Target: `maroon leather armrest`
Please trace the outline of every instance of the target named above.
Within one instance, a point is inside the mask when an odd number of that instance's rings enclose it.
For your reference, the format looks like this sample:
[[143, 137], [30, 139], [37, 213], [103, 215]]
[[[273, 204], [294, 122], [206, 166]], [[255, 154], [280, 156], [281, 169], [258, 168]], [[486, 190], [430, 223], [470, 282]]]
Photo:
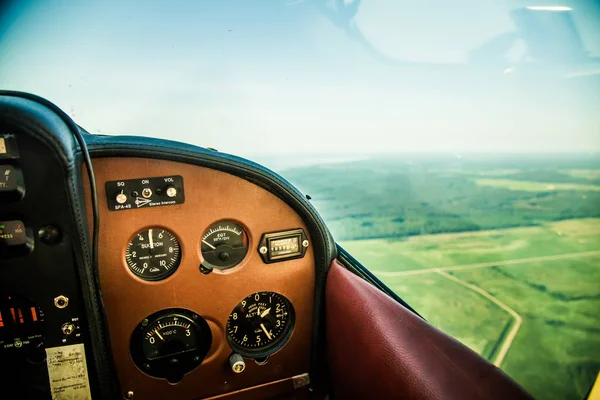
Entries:
[[370, 284], [342, 267], [338, 262], [334, 260], [328, 275], [326, 287], [326, 322], [328, 355], [333, 388], [333, 396], [337, 399], [353, 398], [418, 399], [532, 399], [525, 390], [499, 369], [459, 342], [435, 328]]

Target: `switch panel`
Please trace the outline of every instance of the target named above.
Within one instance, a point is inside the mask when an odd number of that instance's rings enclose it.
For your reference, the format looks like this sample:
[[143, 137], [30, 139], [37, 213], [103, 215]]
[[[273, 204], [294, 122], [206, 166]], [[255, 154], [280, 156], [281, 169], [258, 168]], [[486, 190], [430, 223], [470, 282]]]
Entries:
[[183, 176], [166, 176], [164, 177], [157, 177], [115, 181], [108, 181], [106, 184], [106, 191], [108, 207], [110, 211], [116, 211], [143, 208], [181, 204], [185, 202]]

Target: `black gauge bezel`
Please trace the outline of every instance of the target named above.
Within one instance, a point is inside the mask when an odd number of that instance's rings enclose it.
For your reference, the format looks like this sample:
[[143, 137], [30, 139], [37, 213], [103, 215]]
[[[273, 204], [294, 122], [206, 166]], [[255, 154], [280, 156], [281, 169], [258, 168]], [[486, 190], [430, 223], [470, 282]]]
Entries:
[[[227, 342], [232, 350], [247, 358], [256, 359], [266, 358], [271, 356], [283, 348], [289, 341], [294, 331], [296, 322], [295, 317], [295, 310], [291, 301], [281, 293], [269, 291], [258, 291], [260, 292], [255, 292], [245, 297], [232, 308], [225, 325], [226, 336]], [[240, 345], [234, 342], [229, 333], [228, 327], [234, 312], [241, 304], [242, 300], [252, 299], [257, 294], [274, 294], [280, 297], [285, 302], [288, 309], [289, 321], [284, 329], [283, 333], [271, 343], [263, 347], [252, 349], [240, 346]]]
[[[182, 255], [182, 250], [181, 243], [179, 239], [175, 233], [168, 229], [161, 226], [152, 226], [140, 230], [133, 234], [129, 240], [126, 247], [125, 252], [124, 258], [125, 264], [130, 272], [140, 279], [153, 282], [163, 280], [169, 277], [176, 272], [179, 267], [181, 263]], [[142, 233], [150, 230], [151, 229], [161, 230], [171, 235], [177, 243], [179, 249], [176, 260], [173, 267], [166, 271], [158, 275], [154, 276], [147, 276], [139, 273], [132, 268], [129, 264], [127, 258], [127, 254], [129, 249], [132, 245], [135, 238]]]
[[[148, 375], [157, 378], [165, 379], [172, 383], [178, 383], [184, 376], [192, 371], [200, 365], [210, 350], [212, 343], [212, 332], [206, 320], [196, 313], [187, 309], [177, 308], [159, 310], [152, 314], [140, 322], [133, 331], [130, 341], [130, 352], [133, 362], [139, 370]], [[143, 343], [144, 337], [148, 331], [154, 324], [163, 319], [177, 317], [186, 320], [195, 331], [197, 348], [193, 350], [177, 354], [178, 363], [174, 366], [170, 361], [170, 357], [164, 357], [150, 360], [146, 357], [143, 351]]]
[[[232, 219], [223, 219], [210, 224], [204, 231], [200, 239], [199, 249], [202, 257], [202, 265], [211, 270], [216, 269], [214, 270], [225, 271], [237, 267], [246, 259], [249, 253], [250, 243], [250, 235], [248, 234], [248, 230], [244, 225], [237, 221]], [[225, 265], [225, 262], [211, 262], [206, 259], [205, 252], [203, 251], [204, 239], [209, 231], [214, 228], [219, 226], [221, 224], [228, 224], [233, 225], [241, 230], [243, 235], [245, 235], [246, 243], [244, 254], [240, 258], [230, 265]]]

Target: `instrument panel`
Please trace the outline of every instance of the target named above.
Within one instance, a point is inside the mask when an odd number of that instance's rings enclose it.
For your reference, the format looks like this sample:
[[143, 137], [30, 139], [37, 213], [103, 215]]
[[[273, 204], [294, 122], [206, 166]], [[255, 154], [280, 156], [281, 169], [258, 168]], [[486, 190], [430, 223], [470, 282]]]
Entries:
[[[206, 168], [168, 161], [133, 158], [100, 158], [93, 161], [98, 184], [101, 225], [99, 244], [99, 272], [111, 343], [121, 387], [125, 394], [134, 393], [136, 398], [198, 398], [214, 396], [305, 375], [309, 370], [315, 270], [313, 251], [307, 229], [300, 217], [283, 201], [264, 189], [235, 176]], [[167, 189], [160, 177], [177, 176], [176, 195], [185, 191], [185, 197], [179, 202], [168, 202]], [[150, 203], [137, 200], [151, 193]], [[121, 202], [129, 208], [114, 207]]]

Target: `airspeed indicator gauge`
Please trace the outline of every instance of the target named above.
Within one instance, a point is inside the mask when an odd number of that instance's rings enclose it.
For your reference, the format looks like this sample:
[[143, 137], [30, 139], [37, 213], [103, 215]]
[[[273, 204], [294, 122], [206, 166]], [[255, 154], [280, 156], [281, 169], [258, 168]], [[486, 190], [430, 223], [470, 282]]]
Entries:
[[229, 221], [221, 221], [210, 226], [202, 237], [201, 246], [201, 251], [204, 261], [205, 266], [222, 270], [228, 269], [236, 266], [243, 260], [247, 253], [248, 249], [248, 237], [245, 231], [239, 224]]

